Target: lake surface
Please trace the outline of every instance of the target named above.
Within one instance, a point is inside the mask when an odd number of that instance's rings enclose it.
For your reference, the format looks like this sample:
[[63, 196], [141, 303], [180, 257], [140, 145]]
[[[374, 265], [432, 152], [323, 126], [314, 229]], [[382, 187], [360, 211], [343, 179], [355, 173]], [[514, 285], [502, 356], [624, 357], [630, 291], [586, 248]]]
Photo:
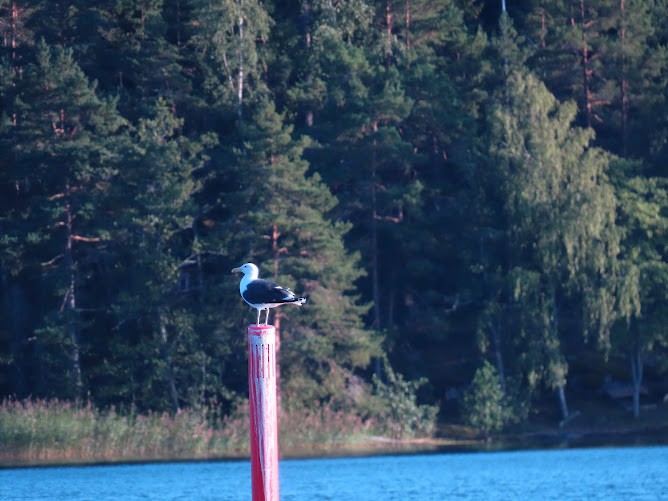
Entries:
[[[668, 447], [649, 447], [545, 450], [498, 452], [455, 453], [324, 459], [285, 460], [280, 463], [281, 501], [309, 500], [379, 501], [400, 500], [653, 500], [668, 499]], [[248, 461], [172, 463], [106, 466], [28, 468], [0, 470], [0, 501], [26, 500], [110, 501], [123, 500], [161, 501], [166, 500], [250, 500], [250, 466]]]

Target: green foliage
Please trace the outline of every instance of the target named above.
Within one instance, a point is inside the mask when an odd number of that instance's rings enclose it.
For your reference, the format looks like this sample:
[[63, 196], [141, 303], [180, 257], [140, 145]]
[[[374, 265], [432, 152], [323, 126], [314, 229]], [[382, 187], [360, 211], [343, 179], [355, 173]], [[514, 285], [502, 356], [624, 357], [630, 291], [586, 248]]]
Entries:
[[263, 51], [272, 23], [264, 5], [254, 0], [240, 2], [232, 0], [217, 2], [206, 0], [193, 1], [193, 32], [190, 40], [196, 50], [204, 77], [202, 89], [210, 98], [210, 103], [235, 110], [240, 117], [246, 100], [251, 102], [264, 96], [264, 84], [261, 72], [264, 62]]
[[[428, 433], [434, 410], [417, 403], [416, 392], [433, 403], [449, 388], [468, 385], [481, 358], [493, 360], [503, 392], [502, 408], [521, 421], [544, 389], [560, 391], [564, 401], [584, 342], [593, 341], [610, 358], [632, 357], [634, 383], [648, 358], [663, 372], [666, 358], [666, 172], [668, 145], [665, 1], [524, 2], [495, 19], [496, 9], [461, 0], [256, 2], [228, 0], [68, 2], [0, 1], [0, 367], [0, 395], [52, 397], [136, 408], [139, 413], [182, 413], [214, 402], [227, 412], [247, 390], [244, 327], [254, 316], [240, 299], [230, 268], [250, 259], [261, 265], [263, 275], [288, 285], [308, 298], [306, 307], [271, 312], [281, 335], [281, 390], [296, 416], [339, 438], [338, 417], [352, 430], [382, 430], [401, 437]], [[387, 359], [406, 379], [391, 372], [372, 386], [370, 362]], [[227, 441], [239, 445], [240, 411]]]
[[438, 411], [438, 406], [422, 404], [418, 403], [417, 391], [427, 383], [427, 378], [416, 380], [407, 380], [400, 374], [394, 372], [386, 362], [385, 367], [385, 374], [386, 382], [374, 374], [373, 378], [374, 392], [373, 396], [374, 402], [372, 406], [378, 409], [379, 419], [387, 428], [385, 433], [397, 439], [407, 439], [419, 437], [429, 437], [434, 433]]
[[[617, 305], [612, 298], [622, 231], [617, 224], [617, 196], [608, 176], [611, 157], [604, 152], [590, 146], [592, 136], [590, 131], [573, 127], [576, 111], [575, 103], [560, 104], [543, 84], [530, 73], [513, 71], [509, 74], [503, 94], [492, 115], [490, 146], [491, 157], [500, 171], [494, 182], [502, 181], [500, 197], [504, 201], [505, 229], [508, 248], [519, 263], [508, 270], [507, 283], [520, 310], [520, 330], [530, 346], [537, 343], [538, 349], [527, 351], [525, 371], [531, 381], [539, 374], [549, 388], [563, 390], [567, 380], [568, 366], [562, 352], [559, 325], [563, 315], [560, 304], [574, 298], [582, 302], [585, 314], [583, 335], [596, 330], [604, 338], [615, 319]], [[567, 409], [562, 398], [562, 410], [566, 415]]]
[[497, 371], [489, 362], [484, 361], [482, 366], [476, 370], [470, 387], [464, 395], [463, 404], [463, 412], [464, 418], [467, 423], [487, 436], [495, 432], [503, 430], [513, 419], [513, 413], [505, 393], [501, 386]]

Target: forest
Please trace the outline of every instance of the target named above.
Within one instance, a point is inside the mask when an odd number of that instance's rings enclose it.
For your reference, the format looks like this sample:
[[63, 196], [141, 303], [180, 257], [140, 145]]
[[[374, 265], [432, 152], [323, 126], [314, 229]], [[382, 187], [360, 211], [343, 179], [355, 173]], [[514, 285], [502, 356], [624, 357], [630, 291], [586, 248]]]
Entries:
[[261, 274], [308, 298], [305, 307], [275, 309], [270, 316], [280, 335], [280, 388], [282, 405], [297, 408], [324, 406], [365, 417], [403, 398], [414, 403], [414, 415], [438, 406], [440, 418], [492, 430], [545, 415], [555, 422], [570, 418], [573, 398], [598, 398], [603, 389], [624, 393], [631, 416], [668, 395], [668, 2], [664, 0], [83, 0], [0, 0], [0, 399], [49, 398], [107, 408], [166, 412], [205, 407], [227, 414], [247, 392], [246, 327], [256, 315], [239, 297], [239, 277], [229, 271], [247, 261], [258, 264]]

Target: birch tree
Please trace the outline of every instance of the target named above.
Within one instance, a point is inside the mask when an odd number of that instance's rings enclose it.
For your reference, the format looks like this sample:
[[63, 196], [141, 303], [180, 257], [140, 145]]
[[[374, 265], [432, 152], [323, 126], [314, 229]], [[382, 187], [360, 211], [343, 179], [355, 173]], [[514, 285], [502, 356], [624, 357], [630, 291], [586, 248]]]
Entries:
[[665, 253], [665, 241], [668, 224], [664, 212], [668, 204], [668, 190], [664, 179], [635, 176], [624, 180], [618, 188], [621, 205], [620, 217], [627, 231], [622, 244], [622, 259], [617, 278], [617, 289], [618, 305], [616, 326], [598, 341], [605, 352], [626, 358], [629, 364], [629, 372], [633, 390], [632, 403], [632, 413], [636, 419], [640, 414], [640, 396], [647, 359], [654, 354], [660, 353], [668, 347], [668, 332], [665, 327], [667, 319], [665, 311], [662, 307], [668, 294], [668, 270]]
[[267, 65], [263, 55], [263, 45], [267, 43], [272, 21], [263, 4], [255, 0], [199, 0], [194, 3], [192, 44], [200, 58], [204, 75], [204, 89], [213, 101], [229, 107], [234, 110], [240, 119], [243, 115], [244, 101], [253, 99], [265, 90], [263, 75]]
[[[491, 131], [491, 153], [505, 177], [502, 187], [508, 221], [507, 235], [514, 258], [517, 278], [516, 291], [538, 288], [532, 295], [536, 301], [520, 303], [520, 307], [534, 309], [528, 313], [536, 321], [528, 336], [536, 336], [539, 347], [537, 360], [541, 379], [558, 393], [563, 419], [568, 418], [569, 413], [565, 391], [568, 368], [561, 346], [562, 329], [559, 321], [567, 314], [562, 309], [564, 298], [575, 295], [581, 297], [592, 323], [584, 326], [609, 329], [615, 305], [607, 292], [619, 251], [621, 234], [615, 220], [617, 199], [607, 176], [609, 158], [605, 153], [589, 146], [593, 137], [591, 131], [572, 127], [577, 110], [573, 102], [560, 104], [539, 80], [529, 73], [517, 71], [510, 74], [507, 84], [507, 103], [497, 106], [492, 116]], [[531, 281], [525, 278], [528, 271], [535, 277]], [[516, 299], [520, 300], [525, 293], [516, 293]]]

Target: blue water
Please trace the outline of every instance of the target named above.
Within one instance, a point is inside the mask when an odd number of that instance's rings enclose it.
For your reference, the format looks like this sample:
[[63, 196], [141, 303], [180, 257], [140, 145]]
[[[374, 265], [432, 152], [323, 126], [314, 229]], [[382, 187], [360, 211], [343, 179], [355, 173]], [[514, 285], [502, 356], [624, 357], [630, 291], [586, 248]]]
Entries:
[[[281, 500], [342, 500], [346, 501], [423, 500], [663, 500], [668, 499], [668, 447], [639, 447], [633, 448], [572, 449], [511, 452], [457, 453], [356, 458], [285, 460], [280, 463]], [[250, 464], [246, 461], [177, 463], [0, 470], [0, 501], [25, 500], [112, 501], [121, 500], [161, 501], [166, 500], [250, 500]]]

